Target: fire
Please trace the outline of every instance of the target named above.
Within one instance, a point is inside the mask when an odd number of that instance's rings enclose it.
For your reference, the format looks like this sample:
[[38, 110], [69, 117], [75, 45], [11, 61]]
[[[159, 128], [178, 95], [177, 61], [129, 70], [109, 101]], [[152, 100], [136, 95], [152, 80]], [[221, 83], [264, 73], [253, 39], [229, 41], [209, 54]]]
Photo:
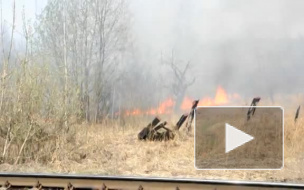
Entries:
[[158, 108], [152, 108], [147, 110], [143, 110], [137, 109], [129, 110], [125, 111], [125, 115], [129, 116], [132, 115], [151, 115], [164, 114], [168, 114], [172, 113], [175, 103], [172, 98], [169, 98], [159, 104]]
[[[228, 94], [223, 87], [219, 86], [218, 87], [216, 91], [215, 96], [214, 98], [208, 97], [201, 98], [198, 106], [216, 106], [225, 105], [229, 103], [231, 99], [238, 99], [240, 96], [236, 93], [231, 94], [233, 95]], [[189, 110], [191, 107], [194, 99], [188, 98], [190, 97], [185, 97], [181, 107], [181, 110]]]
[[226, 104], [228, 103], [228, 97], [226, 92], [220, 85], [217, 89], [217, 90], [214, 102], [216, 106], [217, 105]]
[[173, 99], [170, 98], [160, 104], [159, 108], [158, 109], [158, 113], [160, 114], [162, 114], [167, 113], [165, 114], [171, 113], [172, 109], [175, 104], [175, 101], [174, 103]]
[[[226, 105], [232, 100], [240, 98], [240, 97], [237, 93], [229, 94], [227, 93], [223, 87], [219, 86], [218, 85], [214, 98], [210, 97], [205, 97], [201, 98], [199, 103], [198, 106], [215, 106]], [[129, 110], [125, 111], [125, 115], [129, 116], [132, 115], [136, 116], [137, 115], [150, 115], [171, 114], [175, 105], [175, 101], [171, 98], [169, 98], [161, 102], [157, 108], [153, 108], [146, 110], [142, 110], [137, 108], [132, 110]], [[192, 106], [193, 100], [195, 99], [186, 96], [181, 104], [180, 109], [184, 111], [189, 110]]]
[[192, 107], [193, 99], [189, 98], [190, 97], [185, 97], [181, 105], [181, 110], [187, 110]]
[[199, 102], [198, 106], [213, 106], [214, 104], [214, 102], [212, 98], [208, 97], [207, 97], [205, 98], [204, 98]]

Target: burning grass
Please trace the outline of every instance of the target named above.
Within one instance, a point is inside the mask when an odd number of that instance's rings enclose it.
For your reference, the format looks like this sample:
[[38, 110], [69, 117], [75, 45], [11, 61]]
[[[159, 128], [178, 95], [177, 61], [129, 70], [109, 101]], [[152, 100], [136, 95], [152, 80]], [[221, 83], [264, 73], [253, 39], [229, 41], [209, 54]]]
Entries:
[[[122, 126], [116, 123], [106, 123], [102, 125], [80, 125], [75, 127], [76, 135], [74, 141], [69, 143], [63, 143], [53, 152], [47, 152], [53, 157], [52, 161], [46, 164], [42, 164], [34, 161], [16, 165], [4, 164], [0, 165], [0, 170], [4, 172], [31, 172], [54, 173], [92, 174], [107, 175], [141, 176], [166, 177], [182, 177], [208, 179], [222, 179], [245, 180], [270, 181], [275, 181], [304, 182], [304, 159], [303, 155], [304, 139], [302, 138], [304, 121], [301, 117], [295, 125], [293, 115], [285, 115], [285, 168], [279, 171], [197, 171], [194, 167], [194, 139], [193, 135], [188, 135], [181, 129], [177, 134], [174, 140], [166, 142], [143, 142], [138, 140], [136, 135], [147, 122], [144, 118], [131, 124]], [[177, 121], [173, 117], [169, 121]]]
[[[131, 116], [146, 115], [150, 115], [154, 116], [155, 115], [168, 114], [172, 114], [175, 105], [175, 101], [171, 98], [167, 98], [167, 99], [159, 103], [158, 107], [145, 110], [137, 108], [126, 110], [125, 111], [122, 115]], [[218, 86], [215, 93], [214, 97], [202, 97], [198, 105], [199, 106], [212, 106], [223, 105], [236, 101], [240, 101], [240, 97], [237, 93], [229, 94], [225, 89], [220, 86]], [[189, 111], [189, 108], [191, 108], [193, 103], [194, 99], [186, 96], [183, 100], [180, 107], [180, 110], [185, 111]], [[120, 113], [116, 113], [117, 116]]]

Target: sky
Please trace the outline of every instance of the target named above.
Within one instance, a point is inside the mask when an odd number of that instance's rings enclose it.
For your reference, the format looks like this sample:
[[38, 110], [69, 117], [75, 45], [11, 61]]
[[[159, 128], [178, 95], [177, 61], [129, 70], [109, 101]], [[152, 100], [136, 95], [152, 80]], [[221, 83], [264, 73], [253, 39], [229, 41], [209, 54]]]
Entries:
[[[37, 15], [39, 15], [47, 3], [47, 0], [15, 0], [16, 17], [15, 24], [16, 36], [20, 37], [22, 33], [22, 25], [23, 27], [22, 14], [24, 10], [26, 20], [31, 22], [32, 24], [35, 20]], [[2, 8], [2, 14], [3, 20], [7, 25], [10, 29], [13, 23], [13, 0], [1, 0]]]

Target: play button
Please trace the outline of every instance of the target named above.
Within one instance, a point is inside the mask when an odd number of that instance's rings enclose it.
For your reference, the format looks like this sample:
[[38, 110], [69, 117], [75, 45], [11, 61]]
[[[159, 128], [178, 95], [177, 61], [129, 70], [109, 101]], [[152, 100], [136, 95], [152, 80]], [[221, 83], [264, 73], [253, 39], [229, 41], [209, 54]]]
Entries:
[[194, 138], [195, 148], [194, 150], [195, 160], [194, 160], [196, 169], [202, 169], [206, 170], [213, 169], [280, 169], [283, 167], [284, 150], [283, 141], [283, 110], [279, 107], [257, 107], [253, 116], [248, 121], [248, 110], [252, 107], [248, 106], [238, 106], [230, 107], [226, 106], [222, 107], [214, 106], [216, 107], [198, 107], [195, 113], [195, 119]]
[[250, 135], [249, 135], [238, 129], [232, 126], [227, 123], [225, 125], [225, 132], [226, 136], [225, 141], [225, 152], [227, 153], [244, 144], [254, 139], [255, 138]]

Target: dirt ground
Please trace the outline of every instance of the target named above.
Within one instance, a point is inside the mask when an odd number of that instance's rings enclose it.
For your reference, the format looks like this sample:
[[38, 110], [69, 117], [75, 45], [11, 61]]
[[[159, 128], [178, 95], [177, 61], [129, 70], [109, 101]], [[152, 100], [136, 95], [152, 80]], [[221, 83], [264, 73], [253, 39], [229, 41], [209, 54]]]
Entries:
[[66, 144], [64, 147], [58, 147], [58, 151], [49, 154], [61, 155], [61, 159], [55, 159], [50, 163], [44, 165], [33, 162], [29, 162], [25, 164], [15, 165], [4, 164], [0, 165], [1, 172], [16, 172], [55, 173], [111, 175], [134, 176], [159, 177], [193, 178], [206, 179], [245, 180], [264, 181], [304, 182], [304, 139], [302, 135], [304, 132], [304, 119], [300, 118], [294, 125], [293, 116], [285, 114], [285, 161], [283, 170], [248, 171], [244, 170], [239, 171], [231, 170], [221, 170], [199, 171], [194, 168], [194, 135], [186, 135], [185, 131], [181, 130], [173, 141], [165, 142], [142, 142], [137, 140], [137, 134], [146, 123], [137, 122], [137, 124], [122, 127], [109, 125], [77, 126], [76, 131], [76, 138], [73, 143]]

